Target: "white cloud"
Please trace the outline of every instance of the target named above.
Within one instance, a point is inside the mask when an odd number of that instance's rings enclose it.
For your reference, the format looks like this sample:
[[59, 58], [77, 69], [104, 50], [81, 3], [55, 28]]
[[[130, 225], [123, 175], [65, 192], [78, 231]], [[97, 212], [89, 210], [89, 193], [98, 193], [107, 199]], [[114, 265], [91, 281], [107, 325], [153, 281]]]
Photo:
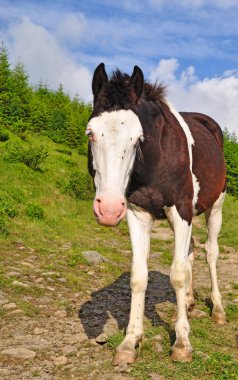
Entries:
[[238, 77], [236, 71], [226, 71], [222, 77], [207, 78], [200, 80], [196, 77], [194, 67], [189, 67], [179, 75], [176, 72], [179, 66], [178, 61], [174, 58], [166, 60], [161, 60], [156, 68], [153, 69], [150, 76], [150, 80], [153, 81], [158, 80], [158, 83], [162, 81], [167, 84], [168, 98], [176, 107], [180, 111], [192, 111], [204, 113], [214, 118], [219, 123], [222, 128], [227, 127], [231, 132], [235, 131], [238, 136], [238, 106]]
[[[194, 1], [188, 0], [180, 0], [179, 5], [180, 6], [188, 8], [202, 8], [209, 7], [225, 9], [233, 8], [238, 6], [237, 1], [238, 0], [192, 0]], [[168, 4], [169, 3], [165, 0], [147, 0], [150, 5], [154, 7], [158, 7], [160, 8], [163, 6]], [[177, 6], [178, 4], [177, 0], [171, 0], [169, 5], [172, 5]]]
[[157, 67], [153, 69], [150, 75], [150, 79], [152, 82], [156, 82], [158, 80], [162, 81], [167, 84], [172, 83], [176, 80], [175, 72], [179, 66], [177, 59], [173, 58], [169, 59], [161, 59]]
[[[77, 92], [81, 98], [87, 101], [91, 100], [91, 74], [87, 67], [77, 64], [73, 59], [68, 51], [62, 47], [57, 38], [56, 34], [50, 33], [47, 29], [32, 22], [29, 18], [24, 16], [21, 20], [10, 27], [7, 34], [7, 47], [9, 51], [11, 61], [15, 62], [20, 59], [26, 67], [26, 71], [29, 73], [31, 82], [36, 84], [41, 80], [46, 81], [50, 87], [57, 88], [62, 82], [66, 91], [73, 95]], [[68, 38], [75, 30], [75, 23], [70, 31], [68, 28]]]
[[70, 43], [75, 43], [79, 44], [84, 36], [88, 29], [88, 23], [85, 17], [82, 13], [65, 13], [59, 23], [57, 24], [56, 29], [56, 34], [61, 38], [65, 40], [65, 39]]

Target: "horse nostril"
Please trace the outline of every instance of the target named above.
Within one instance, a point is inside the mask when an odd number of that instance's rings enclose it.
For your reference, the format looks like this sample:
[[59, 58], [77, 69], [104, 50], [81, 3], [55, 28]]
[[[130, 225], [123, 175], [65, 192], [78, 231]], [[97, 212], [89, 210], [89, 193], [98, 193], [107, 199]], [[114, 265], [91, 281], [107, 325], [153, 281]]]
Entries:
[[124, 201], [120, 204], [124, 207], [125, 206], [125, 202]]

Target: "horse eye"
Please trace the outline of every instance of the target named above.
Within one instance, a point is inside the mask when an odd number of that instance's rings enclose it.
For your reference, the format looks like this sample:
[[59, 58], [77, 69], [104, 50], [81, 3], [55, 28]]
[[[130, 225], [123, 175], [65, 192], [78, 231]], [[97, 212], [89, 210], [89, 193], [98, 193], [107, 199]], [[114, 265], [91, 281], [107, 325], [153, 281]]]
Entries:
[[93, 137], [93, 134], [92, 130], [86, 130], [85, 135], [86, 133], [86, 136], [90, 138], [91, 137]]

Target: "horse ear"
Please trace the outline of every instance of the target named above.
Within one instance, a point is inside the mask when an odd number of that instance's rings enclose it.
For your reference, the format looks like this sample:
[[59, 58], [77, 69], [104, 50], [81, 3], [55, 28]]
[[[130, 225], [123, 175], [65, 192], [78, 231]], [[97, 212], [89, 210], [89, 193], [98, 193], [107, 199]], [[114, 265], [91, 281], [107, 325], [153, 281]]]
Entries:
[[94, 97], [94, 101], [96, 99], [104, 85], [108, 83], [108, 77], [106, 72], [104, 63], [100, 63], [97, 67], [94, 72], [92, 84], [92, 89]]
[[138, 101], [142, 94], [144, 86], [144, 76], [142, 71], [138, 66], [134, 66], [134, 69], [130, 80], [132, 87], [133, 85], [134, 92]]

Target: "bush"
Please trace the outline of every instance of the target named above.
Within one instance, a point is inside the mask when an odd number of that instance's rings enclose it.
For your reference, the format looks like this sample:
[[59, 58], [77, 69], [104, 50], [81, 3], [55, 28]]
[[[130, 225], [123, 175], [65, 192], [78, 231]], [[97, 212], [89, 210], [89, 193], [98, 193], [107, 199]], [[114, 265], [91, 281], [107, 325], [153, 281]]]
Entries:
[[17, 211], [16, 206], [17, 206], [15, 201], [11, 196], [6, 193], [2, 191], [0, 193], [0, 211], [2, 214], [2, 215], [4, 214], [9, 217], [13, 217], [17, 215]]
[[9, 135], [8, 131], [4, 129], [0, 129], [0, 140], [1, 142], [5, 142], [5, 141], [9, 140]]
[[32, 219], [43, 219], [44, 217], [44, 211], [41, 206], [40, 206], [36, 204], [29, 204], [26, 209], [26, 215], [28, 216]]
[[39, 169], [40, 164], [42, 164], [45, 160], [47, 158], [48, 154], [47, 150], [41, 145], [37, 145], [27, 144], [29, 145], [24, 144], [19, 140], [15, 139], [17, 140], [9, 141], [6, 145], [6, 152], [4, 155], [4, 159], [10, 162], [21, 162], [23, 163], [32, 169], [35, 170]]
[[16, 203], [14, 199], [7, 193], [1, 190], [0, 195], [0, 234], [5, 236], [9, 234], [7, 227], [9, 217], [13, 217], [17, 215]]
[[5, 235], [5, 236], [9, 234], [7, 227], [7, 220], [8, 222], [6, 214], [0, 210], [0, 235]]
[[73, 195], [82, 200], [86, 200], [93, 199], [94, 197], [94, 189], [93, 185], [92, 180], [88, 173], [80, 172], [82, 171], [78, 171], [74, 173], [70, 177], [69, 181], [59, 185], [63, 191], [65, 193]]
[[66, 148], [59, 148], [55, 150], [58, 152], [69, 156], [73, 155], [72, 154], [72, 151]]
[[224, 132], [224, 153], [226, 162], [227, 176], [227, 191], [231, 194], [237, 198], [238, 198], [238, 143], [237, 138], [235, 134], [230, 134], [226, 129]]

